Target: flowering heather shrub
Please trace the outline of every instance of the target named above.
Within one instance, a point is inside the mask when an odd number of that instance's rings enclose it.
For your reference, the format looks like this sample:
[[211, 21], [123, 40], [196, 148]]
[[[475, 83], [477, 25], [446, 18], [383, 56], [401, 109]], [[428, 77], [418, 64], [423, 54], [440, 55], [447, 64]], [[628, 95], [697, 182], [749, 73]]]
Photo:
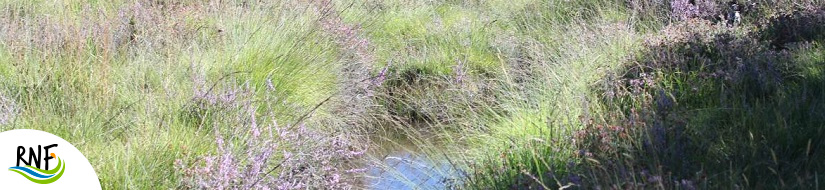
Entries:
[[[322, 188], [343, 189], [352, 189], [358, 185], [360, 177], [365, 170], [353, 167], [358, 159], [364, 155], [366, 149], [355, 145], [345, 136], [328, 136], [319, 132], [308, 129], [302, 125], [294, 127], [280, 127], [273, 122], [272, 124], [256, 126], [252, 125], [246, 126], [245, 130], [250, 133], [249, 137], [216, 133], [217, 155], [200, 157], [195, 163], [187, 164], [182, 159], [176, 160], [176, 167], [182, 170], [184, 176], [183, 187], [201, 189], [308, 189]], [[237, 148], [224, 139], [243, 139], [244, 147]]]
[[389, 62], [376, 76], [371, 76], [370, 72], [374, 69], [375, 61], [375, 57], [372, 46], [361, 30], [361, 26], [345, 23], [338, 13], [333, 2], [328, 0], [314, 1], [310, 3], [319, 15], [319, 23], [322, 30], [326, 35], [332, 37], [341, 52], [341, 58], [342, 66], [338, 75], [339, 94], [332, 106], [335, 112], [339, 113], [336, 119], [344, 122], [349, 125], [364, 125], [368, 124], [370, 107], [375, 105], [373, 98], [375, 92], [375, 88], [381, 85], [386, 78], [389, 66]]
[[308, 129], [303, 126], [299, 126], [299, 128], [292, 132], [286, 132], [284, 139], [288, 142], [293, 142], [292, 148], [284, 153], [283, 169], [279, 174], [278, 182], [273, 183], [279, 187], [304, 188], [304, 187], [315, 188], [348, 189], [356, 187], [359, 183], [360, 176], [367, 170], [353, 166], [363, 157], [366, 151], [366, 146], [362, 144], [358, 144], [349, 137], [342, 135], [329, 135]]
[[[816, 139], [822, 120], [812, 119], [822, 104], [814, 101], [813, 107], [789, 97], [805, 97], [814, 91], [821, 90], [821, 81], [806, 81], [798, 77], [800, 70], [811, 69], [800, 66], [811, 64], [794, 61], [794, 51], [812, 47], [806, 44], [817, 44], [818, 37], [801, 37], [781, 43], [802, 44], [793, 49], [777, 49], [768, 44], [777, 38], [765, 38], [767, 28], [776, 29], [775, 25], [784, 25], [785, 32], [796, 33], [795, 23], [816, 23], [815, 15], [804, 21], [781, 22], [771, 18], [761, 26], [742, 26], [734, 28], [700, 19], [690, 19], [667, 26], [659, 33], [647, 39], [644, 50], [616, 75], [609, 75], [603, 86], [603, 105], [619, 109], [585, 121], [585, 129], [576, 133], [574, 138], [583, 160], [580, 164], [586, 183], [594, 186], [624, 189], [647, 188], [667, 188], [690, 189], [714, 187], [721, 181], [740, 187], [784, 187], [791, 180], [796, 180], [798, 187], [804, 187], [819, 178], [806, 176], [798, 170], [814, 171], [820, 168], [810, 169], [807, 159], [818, 156], [809, 152], [800, 153], [800, 147], [816, 146], [817, 140], [798, 142], [784, 139]], [[722, 179], [728, 172], [737, 173], [746, 180]], [[793, 129], [776, 129], [789, 121], [799, 122], [792, 125]], [[714, 141], [753, 143], [749, 145], [718, 144]], [[760, 134], [761, 140], [754, 140], [753, 134]], [[765, 153], [779, 150], [785, 153]], [[798, 155], [807, 155], [806, 159], [800, 159]], [[599, 162], [589, 162], [585, 159], [593, 159]], [[746, 179], [761, 179], [752, 182]], [[799, 26], [804, 31], [807, 26]], [[761, 163], [774, 163], [766, 166]]]
[[72, 24], [62, 23], [57, 19], [45, 16], [32, 16], [21, 13], [27, 11], [22, 8], [3, 7], [3, 12], [8, 13], [0, 16], [0, 27], [3, 27], [0, 31], [0, 39], [6, 44], [6, 48], [11, 52], [23, 52], [29, 48], [33, 48], [54, 53], [64, 51], [78, 51], [84, 47], [85, 40], [84, 36], [74, 34], [79, 33], [79, 27]]
[[[257, 113], [258, 108], [252, 100], [252, 90], [247, 86], [227, 90], [205, 91], [203, 87], [196, 88], [193, 100], [203, 108], [217, 113], [211, 116], [217, 149], [213, 155], [199, 157], [195, 160], [178, 159], [176, 165], [183, 175], [182, 187], [201, 189], [314, 189], [318, 188], [349, 189], [356, 187], [359, 177], [365, 171], [356, 167], [357, 161], [365, 154], [366, 146], [357, 143], [345, 133], [331, 134], [308, 128], [304, 124], [283, 126], [276, 123], [272, 112], [261, 116]], [[265, 118], [269, 121], [259, 122], [258, 118]]]
[[635, 14], [639, 16], [641, 19], [652, 20], [668, 19], [671, 11], [670, 2], [672, 0], [627, 0], [626, 3], [627, 7]]
[[114, 32], [110, 38], [113, 42], [112, 46], [120, 47], [131, 44], [142, 49], [160, 49], [166, 47], [170, 47], [177, 48], [178, 45], [187, 45], [183, 42], [192, 42], [197, 35], [201, 27], [194, 26], [187, 24], [187, 20], [200, 20], [204, 19], [201, 13], [206, 11], [204, 7], [188, 5], [179, 2], [149, 1], [136, 1], [126, 6], [119, 9], [117, 19], [114, 19], [114, 23], [108, 23]]
[[86, 4], [76, 16], [82, 18], [79, 22], [70, 22], [65, 19], [66, 15], [31, 14], [31, 7], [18, 7], [12, 6], [0, 7], [0, 11], [5, 14], [0, 14], [0, 38], [4, 41], [11, 52], [22, 52], [31, 48], [47, 53], [76, 52], [84, 52], [89, 45], [110, 55], [125, 47], [132, 45], [141, 49], [155, 51], [161, 48], [184, 44], [192, 40], [199, 29], [186, 24], [186, 19], [201, 19], [198, 13], [203, 11], [201, 7], [191, 6], [186, 6], [180, 3], [165, 3], [161, 1], [140, 0], [128, 3], [118, 8], [117, 15], [107, 15], [106, 11], [100, 8], [96, 9]]
[[648, 46], [665, 46], [669, 44], [687, 43], [688, 41], [696, 38], [705, 39], [717, 34], [722, 33], [725, 29], [713, 24], [711, 21], [698, 19], [694, 19], [685, 21], [673, 23], [664, 27], [659, 34], [652, 34], [645, 38], [645, 44]]
[[257, 126], [249, 126], [251, 131], [250, 137], [244, 142], [247, 146], [242, 149], [246, 152], [237, 153], [231, 142], [226, 142], [224, 136], [215, 130], [217, 149], [217, 155], [200, 157], [197, 162], [202, 160], [203, 164], [197, 163], [191, 164], [186, 164], [184, 160], [180, 159], [176, 160], [175, 167], [182, 172], [184, 176], [183, 187], [187, 188], [210, 189], [260, 189], [266, 187], [267, 183], [259, 183], [259, 181], [271, 181], [272, 176], [268, 176], [267, 170], [272, 164], [268, 161], [275, 156], [273, 155], [279, 146], [273, 142], [274, 138], [270, 127], [266, 127], [268, 136], [261, 137], [261, 132]]
[[721, 14], [721, 10], [719, 6], [715, 0], [674, 0], [670, 3], [672, 11], [671, 13], [673, 18], [680, 20], [687, 20], [693, 18], [699, 18], [708, 19], [712, 18]]
[[825, 7], [818, 7], [810, 6], [789, 13], [785, 13], [766, 19], [765, 23], [762, 24], [766, 26], [762, 30], [761, 40], [770, 41], [771, 46], [776, 49], [785, 49], [787, 44], [796, 42], [815, 41], [821, 41], [825, 40], [825, 12]]
[[[251, 105], [241, 104], [245, 101], [250, 101], [254, 96], [250, 88], [249, 82], [245, 82], [242, 86], [235, 86], [226, 84], [222, 85], [220, 83], [224, 83], [227, 81], [218, 81], [219, 84], [207, 84], [205, 74], [201, 73], [193, 74], [191, 78], [193, 82], [193, 96], [191, 100], [196, 108], [204, 110], [209, 109], [234, 109], [243, 108]], [[229, 74], [224, 76], [222, 79], [236, 79]]]
[[14, 119], [19, 112], [19, 108], [17, 104], [11, 99], [7, 97], [0, 94], [0, 125], [3, 125], [10, 124]]
[[[579, 169], [576, 173], [588, 179], [587, 183], [581, 184], [585, 187], [596, 186], [608, 186], [621, 189], [651, 188], [662, 187], [695, 189], [694, 182], [704, 180], [701, 168], [691, 162], [691, 153], [696, 153], [699, 148], [688, 138], [681, 116], [667, 116], [668, 111], [673, 104], [672, 99], [661, 90], [653, 101], [648, 101], [649, 92], [644, 92], [630, 96], [639, 103], [626, 113], [610, 113], [603, 117], [612, 124], [602, 124], [591, 121], [586, 122], [585, 128], [576, 132], [574, 138], [575, 146], [581, 150], [576, 155], [581, 161], [573, 166]], [[655, 167], [650, 165], [651, 161], [655, 163]]]
[[787, 52], [773, 51], [766, 45], [760, 42], [757, 34], [750, 28], [740, 28], [732, 29], [720, 24], [713, 24], [709, 21], [701, 20], [690, 20], [685, 22], [674, 24], [664, 28], [661, 36], [649, 38], [646, 42], [648, 49], [644, 56], [639, 61], [642, 66], [630, 68], [630, 73], [624, 76], [631, 78], [635, 78], [643, 74], [656, 75], [656, 72], [695, 72], [699, 78], [711, 78], [730, 86], [750, 86], [755, 94], [765, 94], [778, 87], [782, 80], [781, 73], [784, 69], [780, 63], [788, 57]]

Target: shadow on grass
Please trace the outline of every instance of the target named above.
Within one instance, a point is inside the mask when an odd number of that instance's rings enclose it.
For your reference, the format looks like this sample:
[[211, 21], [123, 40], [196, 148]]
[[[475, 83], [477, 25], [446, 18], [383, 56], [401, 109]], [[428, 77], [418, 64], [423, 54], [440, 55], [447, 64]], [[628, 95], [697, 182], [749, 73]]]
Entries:
[[735, 29], [712, 29], [691, 34], [683, 41], [673, 41], [651, 46], [636, 59], [636, 63], [627, 68], [626, 73], [607, 81], [603, 106], [621, 113], [607, 114], [595, 120], [607, 121], [589, 125], [575, 137], [581, 139], [582, 157], [593, 161], [583, 161], [580, 168], [585, 187], [594, 186], [626, 188], [765, 188], [819, 188], [817, 182], [825, 179], [820, 173], [824, 172], [825, 149], [825, 111], [825, 76], [825, 51], [823, 30], [825, 14], [822, 10], [800, 12], [771, 19], [759, 31], [742, 33]]

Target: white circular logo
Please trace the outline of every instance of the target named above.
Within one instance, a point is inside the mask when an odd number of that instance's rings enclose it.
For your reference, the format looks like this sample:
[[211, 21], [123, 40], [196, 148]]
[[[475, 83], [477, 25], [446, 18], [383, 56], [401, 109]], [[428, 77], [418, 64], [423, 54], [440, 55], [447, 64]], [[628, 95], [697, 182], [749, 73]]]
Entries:
[[58, 136], [43, 131], [26, 129], [19, 129], [4, 132], [0, 132], [0, 168], [6, 169], [0, 172], [0, 189], [57, 189], [54, 187], [74, 189], [101, 189], [100, 183], [94, 170], [86, 158], [77, 148]]

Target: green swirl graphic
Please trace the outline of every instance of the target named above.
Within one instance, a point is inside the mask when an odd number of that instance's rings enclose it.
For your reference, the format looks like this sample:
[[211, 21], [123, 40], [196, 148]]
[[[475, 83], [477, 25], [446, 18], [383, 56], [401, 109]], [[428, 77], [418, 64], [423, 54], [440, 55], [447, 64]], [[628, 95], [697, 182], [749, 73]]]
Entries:
[[61, 178], [65, 170], [65, 165], [62, 160], [63, 159], [58, 158], [58, 165], [54, 168], [50, 170], [43, 170], [29, 165], [25, 168], [36, 170], [35, 171], [46, 174], [53, 174], [57, 173], [57, 174], [47, 178], [43, 179], [37, 179], [25, 174], [24, 171], [27, 173], [31, 172], [31, 170], [26, 171], [24, 170], [14, 169], [10, 169], [8, 170], [13, 171], [23, 176], [29, 180], [36, 183], [41, 184], [49, 184], [54, 182], [60, 178]]

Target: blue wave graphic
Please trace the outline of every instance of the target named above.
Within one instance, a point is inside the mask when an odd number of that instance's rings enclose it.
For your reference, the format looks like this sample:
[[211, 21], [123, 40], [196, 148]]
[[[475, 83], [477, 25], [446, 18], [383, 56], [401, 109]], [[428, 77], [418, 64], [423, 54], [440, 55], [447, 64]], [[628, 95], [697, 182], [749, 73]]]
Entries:
[[55, 175], [55, 174], [48, 175], [44, 175], [32, 170], [29, 168], [25, 167], [15, 166], [16, 167], [11, 167], [8, 169], [12, 169], [22, 171], [26, 173], [35, 177], [42, 178], [49, 178]]

